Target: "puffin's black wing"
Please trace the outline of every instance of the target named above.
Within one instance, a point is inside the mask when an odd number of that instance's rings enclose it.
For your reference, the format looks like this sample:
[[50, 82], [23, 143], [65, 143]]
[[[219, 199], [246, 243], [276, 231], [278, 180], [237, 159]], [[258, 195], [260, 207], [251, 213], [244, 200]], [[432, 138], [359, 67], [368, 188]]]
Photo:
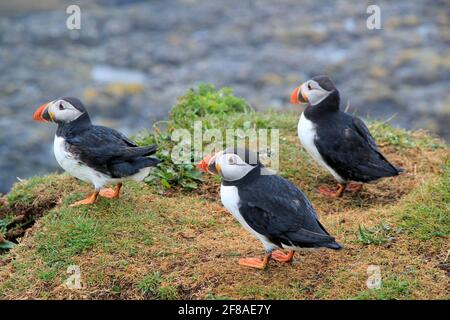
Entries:
[[380, 151], [373, 137], [368, 129], [366, 125], [362, 120], [358, 118], [353, 116], [352, 119], [352, 127], [355, 131], [359, 133], [359, 135], [365, 139], [370, 146], [372, 148], [376, 151]]
[[249, 226], [259, 233], [264, 235], [271, 241], [279, 246], [283, 245], [302, 247], [327, 247], [335, 249], [341, 248], [319, 222], [316, 213], [311, 204], [304, 194], [296, 187], [288, 181], [276, 175], [268, 175], [266, 176], [261, 176], [256, 182], [249, 185], [239, 187], [239, 211]]
[[158, 148], [154, 145], [140, 147], [120, 133], [113, 129], [101, 126], [93, 126], [88, 129], [71, 137], [66, 137], [66, 142], [69, 144], [70, 152], [76, 155], [82, 162], [99, 171], [110, 175], [115, 178], [124, 177], [136, 173], [143, 168], [156, 165], [160, 160], [146, 157], [155, 153]]
[[374, 140], [364, 122], [355, 117], [351, 117], [351, 121], [339, 131], [339, 135], [325, 137], [317, 136], [314, 142], [319, 152], [327, 164], [346, 180], [350, 180], [362, 182], [370, 182], [384, 177], [388, 177], [397, 175], [403, 170], [392, 165], [379, 150]]

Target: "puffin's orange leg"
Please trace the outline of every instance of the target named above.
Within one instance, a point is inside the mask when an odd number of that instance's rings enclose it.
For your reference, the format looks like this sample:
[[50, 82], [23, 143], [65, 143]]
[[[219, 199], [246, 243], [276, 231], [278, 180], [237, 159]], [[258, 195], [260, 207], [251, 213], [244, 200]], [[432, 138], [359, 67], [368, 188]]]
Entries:
[[360, 192], [363, 186], [363, 184], [361, 183], [349, 183], [346, 188], [346, 192], [347, 191], [351, 193], [356, 193]]
[[265, 269], [270, 259], [271, 255], [270, 252], [269, 254], [266, 254], [263, 259], [257, 258], [244, 258], [239, 260], [239, 265], [255, 268], [263, 270], [264, 269]]
[[291, 262], [293, 259], [295, 251], [292, 251], [292, 250], [287, 253], [285, 253], [280, 250], [275, 250], [277, 251], [272, 252], [271, 258], [276, 261], [286, 263]]
[[122, 185], [122, 183], [118, 183], [113, 191], [111, 188], [101, 189], [99, 195], [110, 199], [118, 198], [119, 196]]
[[70, 205], [70, 207], [76, 207], [82, 205], [89, 205], [95, 203], [98, 197], [99, 193], [99, 191], [95, 191], [94, 193], [89, 196], [85, 199], [78, 201]]
[[337, 191], [334, 191], [329, 188], [325, 186], [322, 186], [318, 188], [318, 192], [326, 196], [331, 197], [341, 197], [343, 194], [345, 190], [346, 186], [343, 184], [338, 184], [338, 188]]

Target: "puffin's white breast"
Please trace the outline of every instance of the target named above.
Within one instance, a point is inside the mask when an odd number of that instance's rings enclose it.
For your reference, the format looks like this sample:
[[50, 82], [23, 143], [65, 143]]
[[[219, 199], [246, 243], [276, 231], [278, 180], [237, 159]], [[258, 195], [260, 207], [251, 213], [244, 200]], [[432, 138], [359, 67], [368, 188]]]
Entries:
[[301, 143], [308, 153], [312, 156], [314, 160], [318, 163], [333, 175], [338, 182], [343, 183], [346, 181], [340, 177], [338, 173], [333, 170], [330, 166], [328, 166], [320, 154], [314, 142], [316, 135], [316, 127], [314, 123], [306, 118], [303, 111], [298, 124], [298, 135]]
[[222, 203], [228, 211], [230, 211], [233, 216], [237, 219], [244, 228], [258, 238], [263, 244], [266, 250], [270, 251], [277, 247], [267, 239], [267, 237], [257, 232], [251, 228], [242, 216], [239, 209], [239, 202], [240, 200], [237, 187], [233, 186], [227, 186], [221, 185], [220, 194]]
[[60, 166], [71, 175], [83, 181], [92, 183], [96, 188], [100, 188], [107, 183], [111, 181], [110, 177], [89, 167], [78, 160], [74, 155], [69, 152], [66, 147], [67, 145], [65, 141], [62, 137], [55, 136], [54, 143], [54, 151], [55, 157]]
[[147, 177], [150, 171], [150, 167], [143, 168], [133, 175], [128, 177], [120, 178], [113, 178], [88, 166], [77, 159], [75, 155], [71, 154], [67, 149], [67, 145], [63, 137], [55, 136], [54, 143], [54, 152], [56, 160], [63, 169], [73, 176], [83, 181], [92, 183], [98, 189], [109, 183], [117, 183], [126, 180], [142, 181], [146, 177]]

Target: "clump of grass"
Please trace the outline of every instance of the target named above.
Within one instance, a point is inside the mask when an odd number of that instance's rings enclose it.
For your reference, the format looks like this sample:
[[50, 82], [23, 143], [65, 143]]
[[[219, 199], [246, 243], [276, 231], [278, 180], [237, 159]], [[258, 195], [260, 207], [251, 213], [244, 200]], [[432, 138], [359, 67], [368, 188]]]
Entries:
[[141, 281], [139, 282], [138, 286], [142, 293], [145, 294], [151, 294], [156, 295], [162, 281], [163, 280], [159, 272], [154, 272], [143, 277]]
[[8, 192], [7, 199], [9, 203], [25, 205], [30, 205], [34, 201], [35, 197], [35, 188], [46, 184], [46, 177], [34, 177], [23, 183], [17, 183], [9, 193]]
[[422, 147], [430, 149], [436, 149], [445, 147], [445, 145], [439, 140], [422, 131], [413, 132], [393, 127], [390, 123], [384, 122], [369, 121], [368, 126], [371, 133], [379, 145], [390, 145], [398, 150], [404, 148]]
[[178, 298], [178, 291], [176, 287], [169, 285], [165, 285], [167, 286], [162, 286], [158, 289], [157, 298], [161, 300], [174, 300]]
[[[194, 131], [194, 122], [201, 122], [201, 129], [220, 129], [223, 134], [226, 129], [243, 128], [243, 130], [262, 127], [269, 128], [273, 122], [270, 114], [263, 115], [255, 112], [249, 107], [244, 99], [234, 96], [230, 88], [217, 89], [212, 85], [203, 84], [196, 89], [192, 89], [185, 95], [179, 98], [177, 103], [172, 109], [168, 120], [155, 125], [152, 133], [142, 132], [134, 138], [139, 145], [158, 144], [158, 149], [156, 156], [163, 161], [151, 173], [145, 181], [150, 184], [157, 186], [161, 192], [172, 187], [180, 187], [187, 190], [197, 189], [199, 183], [203, 181], [202, 174], [194, 165], [194, 153], [190, 152], [191, 158], [189, 163], [174, 163], [173, 158], [174, 148], [179, 142], [173, 140], [173, 132], [180, 129], [187, 130], [191, 135]], [[192, 136], [185, 146], [188, 151], [193, 151], [194, 142]], [[209, 144], [207, 141], [201, 145]], [[160, 127], [163, 123], [165, 128]]]
[[1, 220], [0, 218], [0, 235], [6, 233], [8, 225], [10, 225], [13, 221], [13, 217], [11, 215], [7, 214], [5, 214]]
[[395, 235], [399, 234], [402, 230], [401, 228], [393, 229], [389, 224], [382, 220], [379, 224], [372, 228], [367, 228], [362, 225], [359, 225], [357, 235], [358, 233], [358, 238], [357, 242], [367, 245], [383, 245], [391, 242], [395, 239]]
[[427, 183], [423, 184], [409, 196], [406, 206], [402, 207], [397, 213], [400, 217], [400, 225], [411, 235], [415, 238], [421, 240], [427, 240], [438, 237], [447, 237], [450, 233], [450, 216], [449, 212], [450, 194], [450, 160], [447, 160], [443, 169], [443, 175], [438, 179], [430, 179]]
[[197, 87], [199, 88], [189, 90], [183, 97], [179, 98], [177, 103], [170, 112], [170, 118], [178, 128], [185, 128], [190, 129], [193, 127], [193, 123], [200, 118], [208, 117], [213, 118], [219, 122], [227, 118], [230, 114], [241, 113], [249, 113], [251, 110], [244, 98], [234, 96], [231, 88], [222, 88], [218, 90], [211, 84], [202, 84]]
[[156, 168], [155, 167], [144, 181], [150, 184], [156, 186], [161, 193], [166, 190], [178, 186], [187, 190], [192, 190], [198, 188], [198, 183], [203, 180], [201, 172], [191, 163], [181, 164], [174, 163], [172, 158], [171, 151], [175, 144], [172, 140], [169, 132], [165, 130], [164, 131], [154, 127], [153, 133], [148, 133], [142, 132], [134, 138], [138, 144], [143, 145], [155, 144], [159, 147], [156, 155], [162, 162]]
[[370, 121], [368, 124], [371, 133], [374, 137], [377, 142], [381, 144], [388, 144], [395, 147], [412, 147], [416, 146], [416, 142], [412, 139], [411, 134], [401, 129], [395, 128], [388, 123], [384, 122], [376, 122]]
[[177, 299], [178, 295], [177, 289], [175, 287], [168, 285], [161, 285], [166, 279], [162, 277], [159, 272], [154, 272], [145, 276], [144, 276], [138, 284], [138, 286], [141, 291], [145, 296], [152, 297], [157, 299], [166, 300], [170, 300]]
[[410, 280], [391, 276], [387, 278], [382, 280], [381, 287], [378, 289], [370, 289], [362, 291], [352, 298], [356, 300], [384, 300], [407, 299], [411, 299], [412, 288], [414, 285]]

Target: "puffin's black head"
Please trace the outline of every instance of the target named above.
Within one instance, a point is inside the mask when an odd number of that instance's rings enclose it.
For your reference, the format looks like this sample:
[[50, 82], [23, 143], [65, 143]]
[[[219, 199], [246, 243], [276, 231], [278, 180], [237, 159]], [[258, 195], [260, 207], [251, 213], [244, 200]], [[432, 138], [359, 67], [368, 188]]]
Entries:
[[310, 105], [317, 105], [328, 97], [333, 94], [339, 94], [334, 84], [328, 76], [324, 75], [319, 75], [305, 82], [299, 87], [294, 90], [291, 96], [291, 103], [296, 104], [302, 103], [309, 102]]
[[259, 158], [258, 154], [248, 149], [233, 147], [235, 148], [227, 148], [226, 150], [219, 152], [212, 156], [206, 156], [197, 166], [204, 172], [208, 172], [214, 174], [219, 174], [227, 181], [235, 181], [241, 179], [249, 173], [252, 169], [263, 165], [259, 162]]
[[79, 99], [72, 97], [63, 97], [58, 99], [42, 105], [42, 106], [37, 109], [32, 118], [36, 121], [41, 121], [45, 122], [49, 121], [54, 122], [60, 124], [64, 124], [73, 122], [77, 120], [90, 120], [87, 112], [81, 101]]

